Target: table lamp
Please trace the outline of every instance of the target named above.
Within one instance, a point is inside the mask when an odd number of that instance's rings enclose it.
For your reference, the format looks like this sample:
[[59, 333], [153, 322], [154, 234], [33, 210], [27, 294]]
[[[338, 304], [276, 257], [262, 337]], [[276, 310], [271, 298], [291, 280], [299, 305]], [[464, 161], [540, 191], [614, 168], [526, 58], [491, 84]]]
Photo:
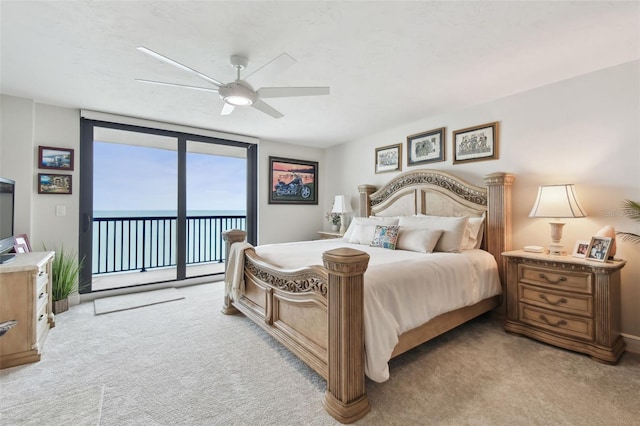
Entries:
[[[564, 218], [577, 218], [586, 216], [586, 212], [578, 200], [573, 184], [564, 184], [560, 185], [541, 185], [539, 189], [536, 201], [528, 217], [538, 217], [559, 219]], [[556, 220], [550, 222], [552, 243], [549, 246], [549, 254], [554, 255], [563, 255], [563, 245], [561, 244], [562, 232], [565, 223]]]
[[336, 195], [333, 204], [332, 213], [336, 213], [340, 215], [341, 222], [339, 233], [344, 234], [346, 230], [345, 224], [345, 220], [344, 215], [347, 213], [351, 212], [350, 206], [346, 201], [346, 197], [343, 195]]

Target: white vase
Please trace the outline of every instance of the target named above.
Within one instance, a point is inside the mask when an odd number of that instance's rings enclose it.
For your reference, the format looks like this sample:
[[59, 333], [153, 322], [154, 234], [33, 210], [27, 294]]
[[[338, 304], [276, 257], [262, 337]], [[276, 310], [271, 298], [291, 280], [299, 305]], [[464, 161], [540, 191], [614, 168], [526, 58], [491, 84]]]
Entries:
[[338, 231], [339, 227], [337, 224], [331, 224], [331, 227], [332, 231]]

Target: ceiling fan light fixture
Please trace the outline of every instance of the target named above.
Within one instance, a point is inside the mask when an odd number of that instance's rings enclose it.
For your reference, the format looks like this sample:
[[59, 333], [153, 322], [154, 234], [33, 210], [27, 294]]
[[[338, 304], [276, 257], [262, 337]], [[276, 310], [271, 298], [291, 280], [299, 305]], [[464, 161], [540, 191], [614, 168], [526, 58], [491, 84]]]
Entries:
[[223, 98], [226, 103], [236, 106], [249, 106], [253, 104], [253, 100], [243, 96], [236, 95], [232, 95]]
[[218, 92], [221, 98], [227, 103], [234, 106], [250, 106], [256, 101], [257, 95], [247, 84], [240, 81], [236, 81], [220, 88]]

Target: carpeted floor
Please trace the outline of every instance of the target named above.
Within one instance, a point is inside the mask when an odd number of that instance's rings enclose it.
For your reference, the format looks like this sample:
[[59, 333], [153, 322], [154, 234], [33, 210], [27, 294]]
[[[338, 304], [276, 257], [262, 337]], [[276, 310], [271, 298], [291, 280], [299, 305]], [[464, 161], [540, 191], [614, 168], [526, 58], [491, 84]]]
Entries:
[[[41, 362], [0, 370], [0, 425], [337, 425], [321, 406], [325, 382], [245, 317], [221, 315], [223, 282], [180, 288], [182, 300], [96, 316], [91, 302], [75, 306], [57, 317], [57, 325], [48, 335]], [[617, 367], [596, 363], [588, 357], [504, 333], [500, 323], [485, 316], [421, 346], [391, 361], [391, 379], [384, 383], [366, 382], [372, 411], [356, 424], [367, 425], [623, 425], [640, 424], [640, 355], [625, 353]]]

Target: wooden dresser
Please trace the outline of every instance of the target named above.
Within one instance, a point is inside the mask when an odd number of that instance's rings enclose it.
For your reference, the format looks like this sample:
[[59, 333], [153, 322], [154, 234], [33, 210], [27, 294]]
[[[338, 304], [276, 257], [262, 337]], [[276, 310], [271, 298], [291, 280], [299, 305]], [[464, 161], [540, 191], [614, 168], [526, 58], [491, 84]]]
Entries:
[[54, 252], [32, 252], [17, 254], [12, 262], [0, 265], [0, 323], [16, 319], [17, 324], [0, 338], [0, 368], [7, 368], [40, 360], [43, 343], [50, 328], [56, 325], [52, 309], [52, 263], [54, 256]]
[[596, 262], [570, 256], [557, 256], [519, 251], [503, 252], [507, 262], [507, 296], [507, 318], [504, 326], [507, 331], [523, 335], [554, 345], [590, 355], [594, 360], [615, 364], [624, 351], [625, 344], [620, 332], [620, 275], [626, 261]]

